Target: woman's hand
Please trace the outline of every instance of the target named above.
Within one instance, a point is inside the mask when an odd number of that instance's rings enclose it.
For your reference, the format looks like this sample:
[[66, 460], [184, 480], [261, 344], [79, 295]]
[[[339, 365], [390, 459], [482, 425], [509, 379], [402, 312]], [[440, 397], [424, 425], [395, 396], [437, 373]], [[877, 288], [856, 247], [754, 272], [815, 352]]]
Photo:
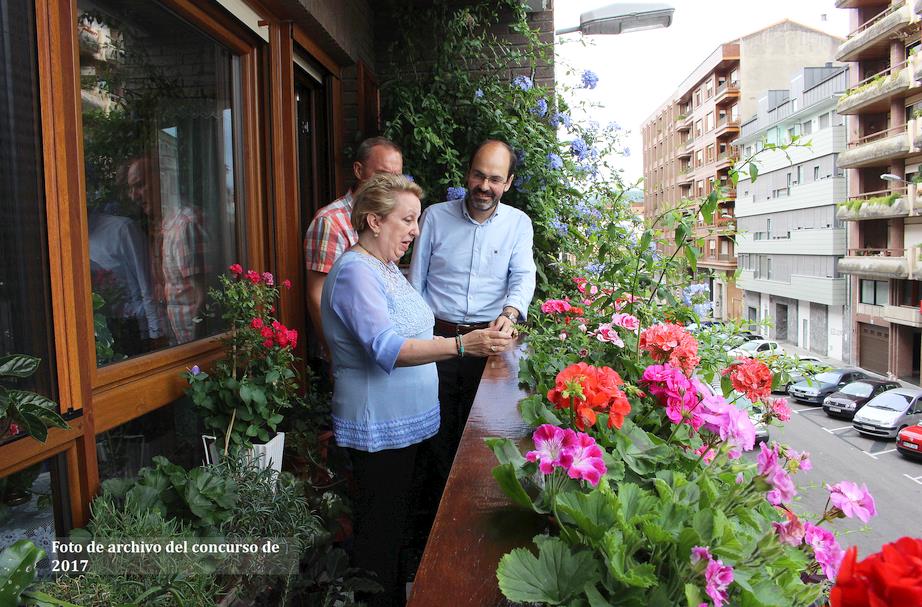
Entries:
[[491, 329], [480, 329], [461, 336], [465, 356], [473, 356], [482, 357], [500, 353], [505, 351], [513, 345], [515, 341], [508, 332]]

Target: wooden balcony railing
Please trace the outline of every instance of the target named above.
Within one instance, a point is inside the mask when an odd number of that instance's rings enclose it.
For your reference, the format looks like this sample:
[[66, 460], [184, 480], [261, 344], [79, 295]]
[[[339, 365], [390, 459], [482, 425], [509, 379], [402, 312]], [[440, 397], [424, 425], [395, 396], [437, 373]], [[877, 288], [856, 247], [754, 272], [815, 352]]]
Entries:
[[868, 200], [874, 198], [886, 196], [893, 194], [898, 194], [901, 196], [906, 196], [908, 187], [904, 185], [902, 186], [898, 186], [892, 189], [888, 189], [875, 191], [866, 192], [847, 197], [849, 201], [858, 200]]
[[908, 125], [904, 124], [899, 126], [893, 127], [880, 131], [866, 135], [856, 140], [849, 142], [848, 147], [850, 149], [892, 136], [907, 132]]
[[518, 387], [518, 372], [521, 350], [490, 357], [469, 416], [409, 598], [408, 607], [440, 607], [444, 605], [490, 607], [508, 604], [497, 586], [496, 571], [500, 558], [514, 548], [531, 546], [532, 538], [548, 527], [547, 518], [515, 506], [500, 489], [491, 472], [498, 462], [482, 439], [493, 436], [525, 441], [531, 432], [518, 413], [517, 404], [526, 394]]
[[879, 257], [905, 257], [907, 249], [903, 248], [851, 248], [847, 250], [847, 255], [851, 257], [866, 257], [870, 256]]
[[905, 0], [900, 2], [892, 4], [886, 9], [862, 24], [849, 34], [847, 38], [849, 40], [857, 36], [887, 16], [900, 9], [905, 5]]

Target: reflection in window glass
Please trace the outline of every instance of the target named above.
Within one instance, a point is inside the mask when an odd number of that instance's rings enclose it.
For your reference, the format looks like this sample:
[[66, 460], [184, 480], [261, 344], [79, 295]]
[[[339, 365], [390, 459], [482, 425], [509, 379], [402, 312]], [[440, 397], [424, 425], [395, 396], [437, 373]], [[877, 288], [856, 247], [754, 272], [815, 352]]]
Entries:
[[[69, 524], [63, 509], [66, 480], [66, 468], [63, 464], [63, 456], [59, 455], [0, 479], [0, 551], [22, 539], [30, 540], [49, 555], [53, 555], [53, 542], [55, 538], [67, 535]], [[39, 575], [50, 575], [50, 563], [47, 557], [38, 563]]]
[[153, 1], [145, 0], [82, 0], [77, 3], [89, 239], [98, 362], [99, 366], [165, 347], [185, 343], [222, 330], [218, 318], [204, 314], [207, 291], [225, 267], [239, 259], [241, 218], [239, 111], [234, 101], [239, 79], [239, 62], [229, 51]]
[[[35, 376], [17, 385], [54, 398], [54, 368], [45, 209], [39, 124], [37, 73], [35, 51], [33, 3], [28, 0], [10, 0], [0, 11], [0, 46], [9, 56], [0, 61], [0, 200], [2, 204], [2, 219], [0, 223], [0, 356], [11, 353], [29, 354], [41, 358], [42, 363]], [[5, 437], [1, 434], [7, 425], [0, 420], [0, 443]]]
[[165, 456], [172, 462], [189, 469], [202, 465], [204, 458], [204, 448], [201, 441], [201, 423], [190, 400], [185, 396], [176, 401], [96, 436], [96, 446], [100, 481], [116, 478], [134, 478], [142, 467], [153, 465], [152, 461], [155, 456]]

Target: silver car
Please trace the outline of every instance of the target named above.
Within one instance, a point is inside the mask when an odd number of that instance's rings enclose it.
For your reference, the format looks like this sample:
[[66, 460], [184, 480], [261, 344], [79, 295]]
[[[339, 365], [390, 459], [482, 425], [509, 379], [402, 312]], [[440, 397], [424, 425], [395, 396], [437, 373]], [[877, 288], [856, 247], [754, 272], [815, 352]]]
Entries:
[[883, 393], [873, 398], [856, 413], [853, 419], [853, 427], [860, 433], [886, 438], [895, 438], [904, 427], [922, 422], [922, 389], [914, 388], [897, 388]]

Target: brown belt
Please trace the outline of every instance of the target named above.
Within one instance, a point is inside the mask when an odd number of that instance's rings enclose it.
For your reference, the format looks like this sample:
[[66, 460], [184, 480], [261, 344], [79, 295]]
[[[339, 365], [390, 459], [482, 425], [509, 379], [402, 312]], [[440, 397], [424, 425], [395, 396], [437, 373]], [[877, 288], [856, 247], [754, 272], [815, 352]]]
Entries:
[[465, 324], [461, 323], [458, 324], [449, 322], [436, 318], [434, 326], [435, 333], [444, 336], [463, 335], [471, 332], [475, 330], [487, 328], [490, 323], [486, 322]]

